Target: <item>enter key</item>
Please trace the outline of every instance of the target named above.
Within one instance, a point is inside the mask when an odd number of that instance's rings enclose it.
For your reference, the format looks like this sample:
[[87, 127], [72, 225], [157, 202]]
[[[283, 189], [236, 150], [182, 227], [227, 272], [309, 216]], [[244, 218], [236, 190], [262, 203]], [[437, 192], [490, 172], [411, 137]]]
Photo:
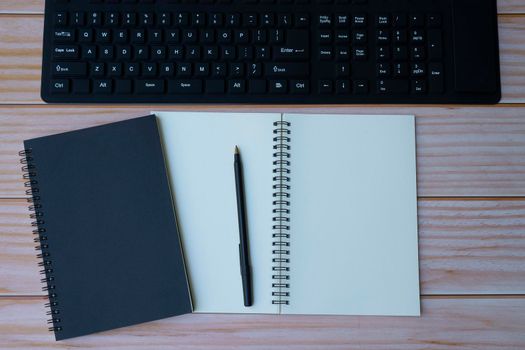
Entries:
[[287, 30], [285, 37], [285, 44], [277, 46], [273, 49], [273, 60], [278, 61], [304, 61], [310, 59], [309, 52], [309, 32], [305, 30]]

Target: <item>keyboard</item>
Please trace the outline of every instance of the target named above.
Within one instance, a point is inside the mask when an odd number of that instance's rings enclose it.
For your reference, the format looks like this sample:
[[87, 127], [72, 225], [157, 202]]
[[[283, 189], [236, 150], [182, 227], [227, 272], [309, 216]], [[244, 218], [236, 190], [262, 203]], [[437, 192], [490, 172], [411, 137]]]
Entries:
[[46, 0], [41, 94], [44, 101], [58, 103], [202, 103], [311, 104], [399, 103], [412, 104], [482, 104], [497, 103], [501, 98], [496, 0], [180, 0]]

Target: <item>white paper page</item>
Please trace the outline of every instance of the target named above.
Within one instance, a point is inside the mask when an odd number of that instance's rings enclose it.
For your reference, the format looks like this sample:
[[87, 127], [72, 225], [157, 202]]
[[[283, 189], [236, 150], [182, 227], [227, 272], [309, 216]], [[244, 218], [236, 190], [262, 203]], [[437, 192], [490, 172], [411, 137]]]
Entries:
[[[272, 238], [271, 233], [272, 215], [273, 123], [281, 118], [281, 114], [243, 114], [225, 113], [153, 112], [159, 118], [176, 209], [195, 312], [256, 313], [277, 313], [278, 309], [271, 301]], [[244, 307], [239, 261], [239, 239], [233, 159], [235, 145], [239, 145], [243, 163], [248, 223], [248, 231], [253, 280], [253, 307]]]
[[291, 122], [291, 182], [290, 305], [282, 307], [282, 313], [291, 314], [409, 315], [420, 315], [418, 265], [416, 164], [415, 153], [415, 122], [413, 116], [359, 116], [293, 115], [285, 114], [284, 120]]

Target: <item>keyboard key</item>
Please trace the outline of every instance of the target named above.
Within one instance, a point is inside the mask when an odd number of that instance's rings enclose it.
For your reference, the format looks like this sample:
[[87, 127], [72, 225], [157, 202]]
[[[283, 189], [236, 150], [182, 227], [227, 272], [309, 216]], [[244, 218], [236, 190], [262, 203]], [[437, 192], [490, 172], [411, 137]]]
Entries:
[[87, 71], [87, 64], [83, 62], [58, 62], [53, 64], [53, 76], [66, 76], [70, 77], [75, 76], [82, 76], [86, 75]]
[[331, 27], [333, 22], [332, 17], [330, 14], [322, 14], [318, 15], [318, 26], [322, 28]]
[[409, 18], [410, 26], [415, 27], [421, 27], [425, 25], [425, 19], [424, 15], [420, 14], [411, 14]]
[[379, 63], [377, 66], [377, 76], [380, 77], [389, 77], [391, 74], [391, 69], [390, 64], [386, 63]]
[[413, 80], [411, 86], [412, 86], [411, 90], [413, 94], [422, 94], [426, 93], [426, 82], [423, 80]]
[[328, 80], [321, 80], [323, 81], [319, 81], [318, 88], [318, 90], [320, 94], [328, 94], [332, 93], [333, 88], [333, 84], [332, 81]]
[[196, 94], [201, 93], [203, 89], [203, 85], [201, 80], [170, 80], [168, 83], [168, 92], [172, 94]]
[[358, 14], [352, 16], [352, 23], [351, 23], [353, 28], [363, 28], [367, 26], [367, 16], [364, 14]]
[[391, 22], [390, 21], [390, 16], [386, 14], [381, 14], [383, 15], [377, 15], [376, 18], [376, 26], [379, 27], [386, 27], [390, 26]]
[[67, 12], [61, 12], [63, 11], [55, 13], [55, 25], [58, 26], [66, 26], [67, 24]]
[[298, 14], [296, 15], [295, 16], [295, 26], [298, 28], [304, 28], [309, 26], [310, 22], [310, 18], [308, 14]]
[[124, 95], [131, 94], [132, 92], [132, 81], [130, 80], [117, 80], [115, 84], [115, 93], [120, 95]]
[[369, 92], [368, 83], [367, 81], [361, 80], [355, 80], [353, 84], [353, 91], [357, 94], [366, 94]]
[[395, 61], [407, 61], [408, 59], [408, 50], [407, 46], [395, 46], [393, 50], [393, 57]]
[[392, 23], [395, 28], [402, 28], [406, 27], [408, 22], [407, 15], [402, 13], [397, 13], [399, 14], [394, 14], [392, 19]]
[[221, 94], [225, 92], [225, 84], [224, 80], [207, 80], [205, 84], [205, 89], [206, 93], [215, 94]]
[[54, 94], [61, 94], [68, 93], [69, 91], [69, 80], [52, 80], [51, 83], [51, 93]]
[[275, 94], [283, 94], [287, 92], [287, 81], [285, 80], [271, 80], [269, 83], [269, 92]]
[[350, 64], [346, 63], [337, 63], [335, 67], [335, 75], [338, 77], [348, 77], [350, 74]]
[[73, 91], [74, 94], [81, 94], [85, 95], [90, 93], [90, 81], [87, 79], [76, 79], [72, 81]]
[[80, 56], [79, 46], [75, 45], [58, 45], [54, 47], [53, 54], [53, 58], [58, 59], [78, 59]]
[[319, 60], [323, 61], [327, 61], [332, 60], [333, 56], [334, 56], [332, 48], [332, 47], [327, 46], [329, 47], [320, 47], [319, 50]]
[[138, 94], [160, 94], [164, 93], [165, 84], [164, 80], [137, 80], [136, 83], [135, 89]]
[[228, 91], [233, 94], [245, 93], [245, 81], [243, 80], [230, 80], [228, 83]]
[[439, 63], [430, 63], [428, 67], [429, 77], [429, 92], [432, 93], [440, 94], [444, 92], [444, 75], [443, 64]]
[[393, 74], [395, 78], [404, 78], [408, 76], [408, 63], [395, 63], [394, 66]]
[[112, 90], [113, 84], [111, 80], [95, 80], [94, 83], [94, 93], [97, 94], [111, 94]]
[[425, 63], [412, 63], [411, 66], [411, 76], [416, 77], [422, 77], [426, 75]]
[[350, 93], [350, 81], [348, 80], [338, 80], [336, 83], [336, 93], [339, 94], [346, 94]]
[[442, 17], [440, 14], [436, 13], [434, 14], [429, 14], [427, 17], [427, 24], [428, 26], [433, 28], [440, 27], [442, 24]]
[[442, 34], [440, 30], [429, 30], [428, 33], [428, 47], [429, 59], [432, 60], [441, 60], [442, 58]]
[[264, 69], [265, 75], [269, 77], [305, 77], [309, 75], [309, 63], [264, 63]]
[[290, 81], [290, 92], [293, 94], [308, 94], [309, 92], [309, 82], [306, 80], [294, 80]]
[[377, 81], [377, 93], [382, 94], [399, 94], [408, 93], [409, 87], [409, 82], [405, 80], [384, 80], [382, 79]]
[[55, 30], [54, 33], [54, 40], [57, 42], [73, 42], [75, 39], [75, 30]]
[[286, 37], [286, 43], [281, 46], [277, 46], [273, 51], [273, 59], [276, 61], [303, 61], [309, 59], [309, 38], [308, 31], [304, 30], [288, 30]]
[[425, 40], [425, 34], [423, 30], [419, 29], [415, 29], [410, 31], [410, 40], [412, 44], [423, 44]]
[[353, 50], [353, 59], [357, 61], [363, 61], [367, 60], [368, 55], [367, 53], [367, 49], [364, 47], [354, 47]]
[[249, 87], [248, 89], [250, 94], [263, 94], [267, 92], [267, 84], [266, 80], [250, 80], [249, 83]]

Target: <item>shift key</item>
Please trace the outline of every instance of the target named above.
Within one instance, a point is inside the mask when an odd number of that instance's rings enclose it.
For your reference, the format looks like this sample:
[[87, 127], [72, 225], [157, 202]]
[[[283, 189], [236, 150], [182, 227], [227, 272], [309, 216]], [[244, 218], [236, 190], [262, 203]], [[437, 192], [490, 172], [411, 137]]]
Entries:
[[53, 63], [52, 70], [54, 76], [68, 77], [73, 76], [85, 76], [87, 72], [87, 63], [83, 62], [60, 62], [56, 63]]
[[288, 63], [265, 63], [264, 66], [265, 75], [273, 77], [308, 77], [310, 72], [308, 63], [294, 63], [290, 62]]

